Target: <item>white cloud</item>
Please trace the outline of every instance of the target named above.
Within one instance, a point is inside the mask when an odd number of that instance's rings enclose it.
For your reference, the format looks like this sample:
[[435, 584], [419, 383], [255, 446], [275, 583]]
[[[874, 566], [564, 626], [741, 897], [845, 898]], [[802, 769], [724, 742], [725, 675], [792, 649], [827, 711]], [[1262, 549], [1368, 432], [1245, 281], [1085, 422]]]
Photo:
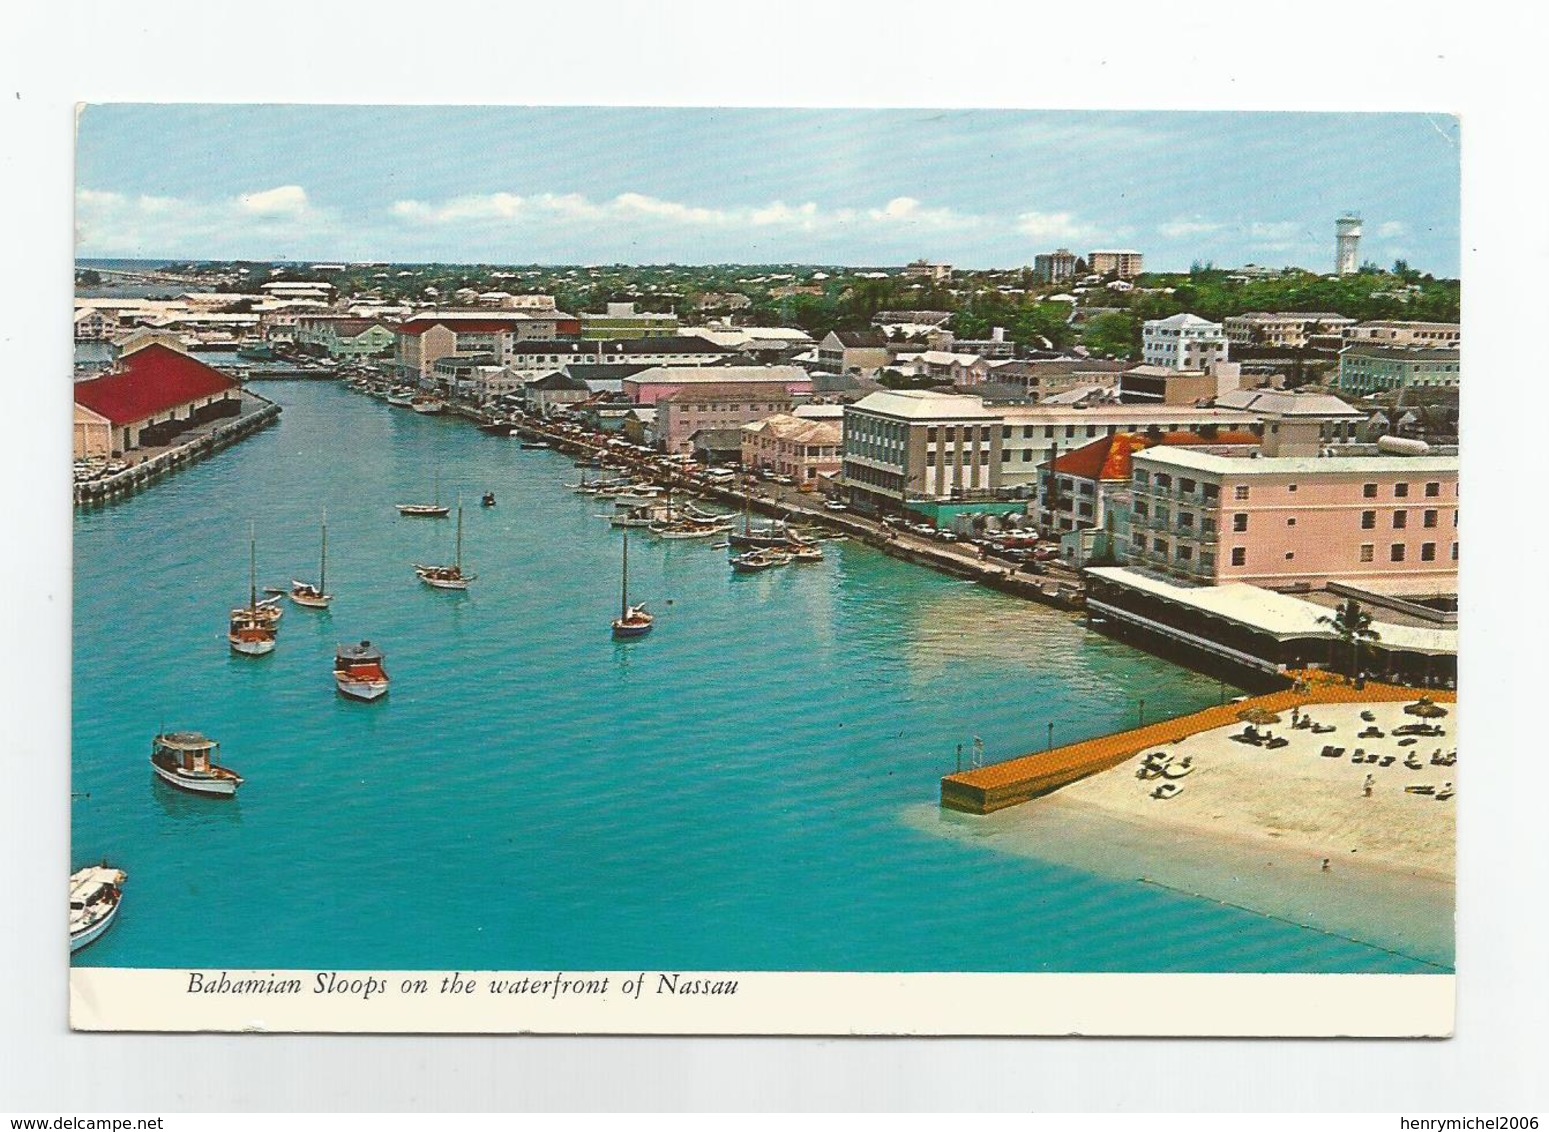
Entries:
[[1078, 223], [1074, 214], [1070, 212], [1045, 213], [1030, 210], [1016, 217], [1015, 230], [1024, 235], [1041, 240], [1079, 240], [1094, 237], [1098, 234], [1094, 227]]
[[1374, 234], [1380, 238], [1402, 238], [1409, 234], [1408, 226], [1401, 221], [1387, 221], [1378, 226]]
[[245, 194], [237, 198], [237, 203], [244, 212], [261, 217], [300, 217], [309, 210], [309, 201], [305, 189], [296, 185], [286, 185], [267, 190]]
[[1180, 218], [1159, 225], [1157, 232], [1169, 240], [1187, 239], [1216, 234], [1229, 226], [1223, 223], [1202, 220], [1197, 218], [1185, 219]]
[[1256, 244], [1266, 244], [1272, 246], [1285, 244], [1295, 239], [1303, 226], [1298, 222], [1290, 221], [1280, 222], [1252, 222], [1249, 227], [1249, 238]]

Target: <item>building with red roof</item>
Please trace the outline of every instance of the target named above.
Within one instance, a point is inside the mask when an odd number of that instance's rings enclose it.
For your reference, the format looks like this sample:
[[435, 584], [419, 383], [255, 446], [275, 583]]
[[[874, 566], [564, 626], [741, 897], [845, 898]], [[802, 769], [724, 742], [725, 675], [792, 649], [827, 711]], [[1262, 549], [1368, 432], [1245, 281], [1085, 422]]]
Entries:
[[[186, 354], [159, 344], [150, 344], [121, 359], [115, 371], [74, 385], [77, 457], [86, 455], [99, 446], [102, 424], [107, 426], [109, 450], [117, 455], [138, 448], [160, 446], [181, 432], [218, 418], [240, 415], [242, 390], [235, 380]], [[83, 436], [82, 423], [92, 426]]]
[[[1154, 434], [1124, 433], [1099, 437], [1092, 442], [1057, 456], [1052, 463], [1041, 463], [1038, 495], [1040, 528], [1057, 538], [1081, 531], [1113, 532], [1128, 523], [1133, 458], [1136, 454], [1154, 446], [1186, 447], [1195, 446], [1258, 446], [1261, 438], [1250, 431], [1219, 430], [1208, 436], [1190, 430]], [[1073, 541], [1070, 553], [1063, 556], [1079, 565], [1086, 556]]]
[[436, 361], [456, 355], [478, 355], [493, 358], [497, 364], [509, 364], [517, 343], [529, 341], [577, 340], [581, 334], [581, 321], [573, 316], [559, 311], [462, 312], [451, 311], [417, 315], [396, 327], [394, 362], [398, 379], [411, 384], [433, 385]]

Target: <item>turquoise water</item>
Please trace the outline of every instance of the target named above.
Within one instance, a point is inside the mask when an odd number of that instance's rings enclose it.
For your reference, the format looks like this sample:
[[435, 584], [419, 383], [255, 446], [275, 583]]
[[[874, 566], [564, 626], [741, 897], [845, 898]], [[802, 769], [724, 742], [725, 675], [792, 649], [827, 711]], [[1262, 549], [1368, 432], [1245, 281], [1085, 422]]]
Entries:
[[[895, 561], [853, 542], [827, 544], [827, 562], [742, 577], [705, 543], [631, 539], [631, 592], [659, 617], [647, 639], [613, 642], [622, 537], [597, 518], [598, 502], [563, 489], [579, 475], [566, 458], [481, 434], [462, 421], [416, 416], [319, 381], [257, 386], [286, 407], [280, 424], [126, 502], [76, 517], [73, 776], [73, 863], [107, 858], [130, 874], [120, 921], [76, 963], [128, 967], [1009, 971], [1433, 971], [1388, 952], [1136, 883], [1123, 883], [932, 834], [905, 820], [980, 736], [992, 761], [1059, 743], [1132, 725], [1142, 696], [1150, 718], [1217, 703], [1219, 683], [1086, 631], [1077, 620]], [[257, 525], [260, 587], [316, 574], [319, 513], [328, 508], [330, 612], [287, 608], [275, 654], [257, 661], [229, 654], [224, 615], [246, 598], [249, 521]], [[146, 757], [160, 726], [205, 730], [248, 781], [234, 803], [184, 796], [154, 781]], [[391, 505], [427, 499], [438, 473], [446, 502], [495, 490], [499, 506], [465, 513], [465, 565], [480, 576], [466, 595], [433, 591], [416, 582], [410, 562], [451, 560], [453, 522], [399, 518]], [[359, 705], [335, 695], [330, 674], [334, 645], [364, 638], [383, 647], [394, 686], [386, 701]]]

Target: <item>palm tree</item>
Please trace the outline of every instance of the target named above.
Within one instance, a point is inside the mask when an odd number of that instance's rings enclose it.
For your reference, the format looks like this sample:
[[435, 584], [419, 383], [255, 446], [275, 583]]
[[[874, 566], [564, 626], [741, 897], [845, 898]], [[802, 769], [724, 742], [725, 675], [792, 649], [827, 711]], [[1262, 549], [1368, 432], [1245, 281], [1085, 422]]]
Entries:
[[1360, 649], [1363, 641], [1380, 641], [1380, 635], [1371, 628], [1372, 618], [1353, 598], [1340, 603], [1333, 616], [1322, 616], [1318, 618], [1319, 623], [1328, 625], [1340, 640], [1349, 644], [1352, 652], [1351, 677], [1357, 677], [1360, 671]]

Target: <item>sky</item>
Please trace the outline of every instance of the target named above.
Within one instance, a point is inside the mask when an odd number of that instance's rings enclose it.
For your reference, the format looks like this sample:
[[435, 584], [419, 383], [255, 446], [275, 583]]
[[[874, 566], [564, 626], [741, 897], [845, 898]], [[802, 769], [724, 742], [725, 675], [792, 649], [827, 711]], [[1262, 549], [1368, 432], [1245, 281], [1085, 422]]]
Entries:
[[1459, 121], [1440, 114], [1050, 111], [110, 104], [87, 104], [78, 119], [75, 222], [78, 257], [584, 264], [613, 263], [796, 263], [887, 267], [920, 258], [972, 268], [1028, 266], [1039, 251], [1121, 248], [1143, 251], [1150, 270], [1185, 270], [1195, 261], [1333, 270], [1335, 218], [1349, 210], [1363, 216], [1362, 258], [1386, 267], [1398, 259], [1438, 276], [1459, 275]]

